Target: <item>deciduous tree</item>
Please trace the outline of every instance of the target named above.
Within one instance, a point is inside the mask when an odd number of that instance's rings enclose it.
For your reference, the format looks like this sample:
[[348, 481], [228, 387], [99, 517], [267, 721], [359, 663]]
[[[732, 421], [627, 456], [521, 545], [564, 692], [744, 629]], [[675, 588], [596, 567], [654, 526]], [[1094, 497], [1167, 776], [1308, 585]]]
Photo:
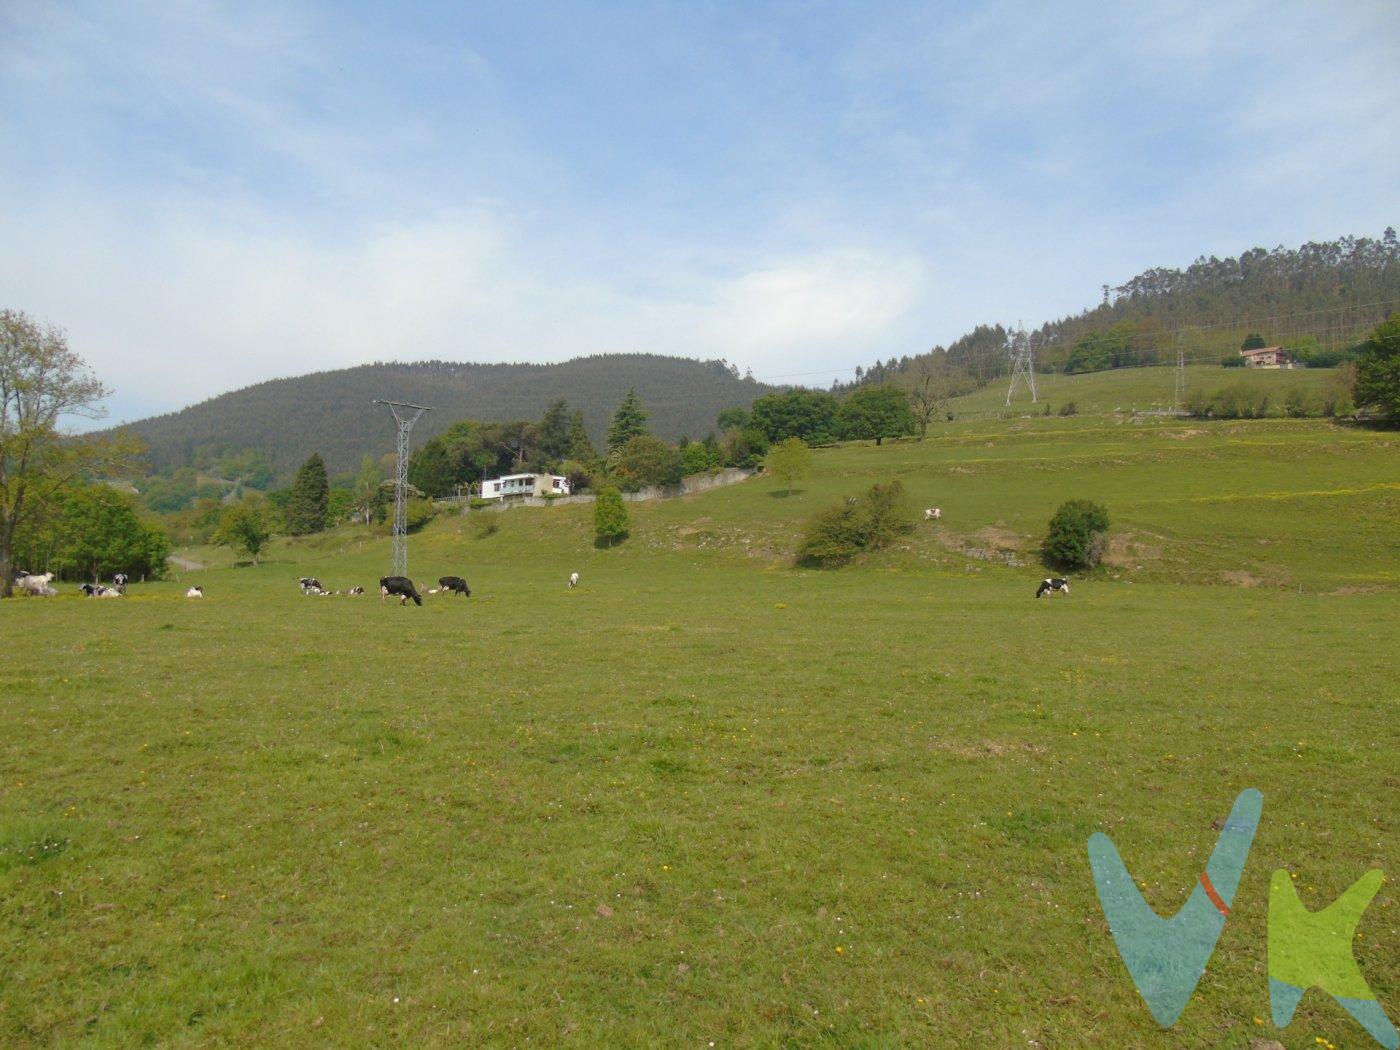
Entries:
[[791, 494], [793, 482], [808, 475], [811, 469], [812, 454], [810, 449], [799, 437], [790, 437], [771, 447], [765, 461], [765, 470], [785, 484], [787, 493]]
[[27, 518], [53, 512], [65, 489], [77, 479], [119, 475], [133, 470], [141, 445], [126, 434], [111, 438], [77, 437], [60, 430], [63, 417], [101, 418], [100, 402], [109, 392], [68, 345], [65, 334], [56, 327], [39, 324], [20, 311], [0, 311], [0, 598], [12, 594], [13, 550], [17, 530]]

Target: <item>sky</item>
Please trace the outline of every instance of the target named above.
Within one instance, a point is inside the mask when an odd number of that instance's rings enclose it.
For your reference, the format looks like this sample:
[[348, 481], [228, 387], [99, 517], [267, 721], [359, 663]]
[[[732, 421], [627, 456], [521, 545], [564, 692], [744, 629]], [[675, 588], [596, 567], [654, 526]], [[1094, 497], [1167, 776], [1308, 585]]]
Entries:
[[109, 422], [170, 410], [265, 379], [379, 360], [556, 361], [591, 353], [639, 351], [727, 359], [763, 378], [825, 386], [863, 364], [948, 343], [978, 323], [1038, 323], [1079, 311], [1142, 269], [1349, 234], [1377, 236], [1400, 216], [1400, 11], [1391, 0], [1101, 4], [808, 2], [412, 3], [182, 2], [65, 3], [0, 0], [0, 305], [55, 324], [112, 389]]

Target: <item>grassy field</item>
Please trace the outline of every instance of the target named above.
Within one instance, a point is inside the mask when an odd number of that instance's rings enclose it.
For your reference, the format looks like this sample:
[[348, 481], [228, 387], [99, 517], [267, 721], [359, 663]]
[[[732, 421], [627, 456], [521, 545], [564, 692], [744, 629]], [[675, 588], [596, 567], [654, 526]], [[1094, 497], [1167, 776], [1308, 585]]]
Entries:
[[[1331, 1001], [1311, 992], [1286, 1032], [1269, 1024], [1266, 919], [1269, 872], [1287, 866], [1310, 908], [1328, 904], [1370, 866], [1389, 871], [1354, 946], [1366, 977], [1393, 1018], [1400, 1012], [1397, 660], [1400, 629], [1400, 435], [1308, 421], [1131, 423], [1082, 417], [949, 425], [925, 441], [819, 451], [813, 477], [790, 497], [765, 478], [681, 500], [632, 506], [633, 536], [614, 550], [594, 549], [588, 506], [444, 517], [410, 541], [414, 576], [466, 575], [475, 596], [401, 608], [374, 598], [302, 598], [295, 578], [311, 572], [333, 587], [372, 586], [387, 562], [387, 540], [351, 529], [277, 548], [261, 567], [233, 567], [205, 550], [184, 553], [212, 566], [105, 603], [70, 596], [0, 602], [7, 663], [0, 729], [0, 1042], [11, 1044], [805, 1045], [1035, 1047], [1315, 1045], [1367, 1046], [1365, 1034]], [[1265, 794], [1263, 821], [1218, 951], [1178, 1027], [1164, 1034], [1143, 1008], [1100, 913], [1084, 849], [1092, 831], [1111, 833], [1154, 908], [1171, 914], [1191, 889], [1237, 792], [1253, 785]], [[945, 515], [894, 549], [835, 573], [793, 569], [790, 554], [801, 522], [820, 506], [892, 476]], [[1104, 501], [1114, 522], [1112, 565], [1074, 581], [1072, 598], [1035, 602], [1036, 542], [1056, 504], [1079, 495]], [[179, 597], [191, 581], [207, 588], [203, 602]]]
[[[1042, 411], [1048, 402], [1053, 413], [1071, 401], [1082, 414], [1162, 410], [1172, 408], [1175, 390], [1175, 368], [1170, 366], [1122, 369], [1074, 375], [1055, 373], [1036, 374], [1036, 382], [1040, 403], [1033, 406], [1024, 387], [1018, 390], [1012, 408]], [[1227, 386], [1238, 385], [1252, 391], [1258, 389], [1270, 392], [1272, 403], [1281, 406], [1292, 388], [1319, 394], [1334, 381], [1335, 369], [1264, 370], [1260, 369], [1230, 369], [1205, 364], [1186, 366], [1187, 393], [1214, 393]], [[956, 414], [1004, 413], [1008, 382], [1004, 378], [966, 396], [955, 399], [951, 407]]]

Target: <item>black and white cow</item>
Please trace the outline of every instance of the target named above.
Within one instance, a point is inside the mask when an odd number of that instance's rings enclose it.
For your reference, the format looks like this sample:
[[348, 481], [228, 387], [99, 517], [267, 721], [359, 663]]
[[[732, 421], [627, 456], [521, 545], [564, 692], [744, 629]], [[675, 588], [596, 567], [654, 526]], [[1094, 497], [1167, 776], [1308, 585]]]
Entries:
[[80, 584], [79, 590], [82, 594], [88, 597], [96, 597], [101, 595], [106, 589], [102, 585], [87, 583]]
[[320, 595], [325, 593], [325, 589], [317, 578], [304, 577], [299, 580], [301, 590], [304, 595]]
[[1069, 596], [1069, 580], [1062, 578], [1045, 578], [1035, 593], [1037, 599], [1048, 594], [1052, 597], [1056, 592]]
[[401, 576], [387, 576], [380, 579], [381, 600], [391, 596], [399, 596], [401, 605], [411, 599], [418, 606], [422, 605], [422, 599], [415, 586], [409, 578]]
[[123, 594], [129, 581], [128, 575], [124, 573], [115, 573], [113, 577], [113, 581], [112, 585], [115, 590]]
[[186, 592], [186, 598], [195, 599], [204, 598], [204, 592], [202, 586], [191, 586]]
[[348, 589], [345, 593], [349, 596], [362, 596], [365, 592], [364, 588], [360, 586], [356, 586]]
[[579, 584], [580, 580], [580, 576], [578, 572], [571, 572], [568, 585], [570, 589], [576, 588]]
[[442, 593], [458, 593], [466, 597], [470, 597], [471, 591], [467, 583], [463, 578], [455, 576], [444, 576], [439, 579], [439, 587]]

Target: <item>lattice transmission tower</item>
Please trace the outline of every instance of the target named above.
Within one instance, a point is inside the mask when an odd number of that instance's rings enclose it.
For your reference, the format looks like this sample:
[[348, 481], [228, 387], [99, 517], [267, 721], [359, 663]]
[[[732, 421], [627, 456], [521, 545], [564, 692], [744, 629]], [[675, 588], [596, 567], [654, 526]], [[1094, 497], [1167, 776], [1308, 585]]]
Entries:
[[1005, 405], [1011, 405], [1013, 395], [1019, 382], [1024, 380], [1030, 391], [1033, 405], [1038, 400], [1035, 382], [1033, 347], [1022, 325], [1018, 322], [1018, 328], [1011, 334], [1008, 350], [1012, 365], [1012, 373]]
[[396, 424], [396, 459], [394, 515], [391, 544], [391, 575], [407, 576], [407, 533], [406, 510], [408, 481], [407, 477], [411, 429], [425, 411], [432, 411], [430, 407], [377, 399], [373, 403], [389, 406]]
[[1176, 336], [1175, 394], [1174, 399], [1174, 410], [1179, 413], [1184, 410], [1186, 390], [1186, 380], [1184, 350], [1184, 342], [1181, 331]]

